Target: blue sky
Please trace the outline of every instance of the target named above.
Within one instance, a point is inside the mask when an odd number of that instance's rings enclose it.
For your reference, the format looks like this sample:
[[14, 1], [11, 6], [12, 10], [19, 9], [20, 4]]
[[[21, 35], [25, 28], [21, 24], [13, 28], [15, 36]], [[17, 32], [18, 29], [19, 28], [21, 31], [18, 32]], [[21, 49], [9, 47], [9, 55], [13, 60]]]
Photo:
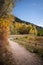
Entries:
[[22, 0], [17, 2], [16, 3], [16, 7], [13, 9], [12, 14], [23, 20], [28, 21], [26, 22], [30, 22], [43, 27], [43, 0]]

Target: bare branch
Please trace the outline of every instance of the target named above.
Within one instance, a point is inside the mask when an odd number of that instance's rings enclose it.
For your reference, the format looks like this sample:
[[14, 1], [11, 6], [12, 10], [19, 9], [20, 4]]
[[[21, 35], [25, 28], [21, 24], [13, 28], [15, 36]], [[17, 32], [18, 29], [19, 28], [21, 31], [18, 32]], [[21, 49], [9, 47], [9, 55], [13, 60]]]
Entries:
[[0, 16], [6, 15], [7, 14], [12, 11], [13, 6], [14, 8], [15, 2], [17, 0], [0, 0]]

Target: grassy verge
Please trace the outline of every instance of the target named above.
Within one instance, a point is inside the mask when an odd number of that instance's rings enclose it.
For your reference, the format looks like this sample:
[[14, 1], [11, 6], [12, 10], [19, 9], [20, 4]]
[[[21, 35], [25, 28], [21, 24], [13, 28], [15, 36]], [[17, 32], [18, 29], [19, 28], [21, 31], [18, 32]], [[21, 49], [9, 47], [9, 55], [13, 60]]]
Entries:
[[33, 53], [37, 53], [39, 56], [43, 57], [43, 37], [37, 37], [33, 35], [18, 35], [20, 36], [15, 36], [13, 37], [13, 41], [17, 42], [21, 45], [23, 46], [29, 51]]

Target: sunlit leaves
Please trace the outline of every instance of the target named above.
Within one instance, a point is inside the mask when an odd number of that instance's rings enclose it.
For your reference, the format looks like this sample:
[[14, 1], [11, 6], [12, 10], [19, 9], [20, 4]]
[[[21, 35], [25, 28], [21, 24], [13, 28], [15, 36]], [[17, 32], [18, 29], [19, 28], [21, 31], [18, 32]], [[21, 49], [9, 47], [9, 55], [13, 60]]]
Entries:
[[28, 24], [22, 23], [15, 22], [12, 26], [13, 26], [11, 31], [13, 35], [14, 34], [32, 34], [37, 35], [38, 32], [35, 26], [33, 26], [30, 24], [26, 25]]
[[12, 23], [13, 19], [9, 14], [8, 18], [3, 18], [5, 17], [1, 18], [0, 19], [0, 36], [1, 38], [3, 34], [3, 37], [7, 37], [9, 35], [10, 31], [10, 27]]

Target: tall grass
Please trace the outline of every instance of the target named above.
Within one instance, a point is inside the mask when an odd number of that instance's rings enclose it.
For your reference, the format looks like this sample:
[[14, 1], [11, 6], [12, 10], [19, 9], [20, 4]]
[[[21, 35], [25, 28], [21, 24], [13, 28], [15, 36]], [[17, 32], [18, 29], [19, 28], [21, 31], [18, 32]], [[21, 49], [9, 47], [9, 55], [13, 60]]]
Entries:
[[39, 56], [43, 57], [43, 37], [39, 37], [32, 35], [18, 35], [20, 36], [15, 36], [14, 35], [13, 40], [17, 42], [21, 45], [23, 46], [29, 51], [33, 53], [37, 53]]

